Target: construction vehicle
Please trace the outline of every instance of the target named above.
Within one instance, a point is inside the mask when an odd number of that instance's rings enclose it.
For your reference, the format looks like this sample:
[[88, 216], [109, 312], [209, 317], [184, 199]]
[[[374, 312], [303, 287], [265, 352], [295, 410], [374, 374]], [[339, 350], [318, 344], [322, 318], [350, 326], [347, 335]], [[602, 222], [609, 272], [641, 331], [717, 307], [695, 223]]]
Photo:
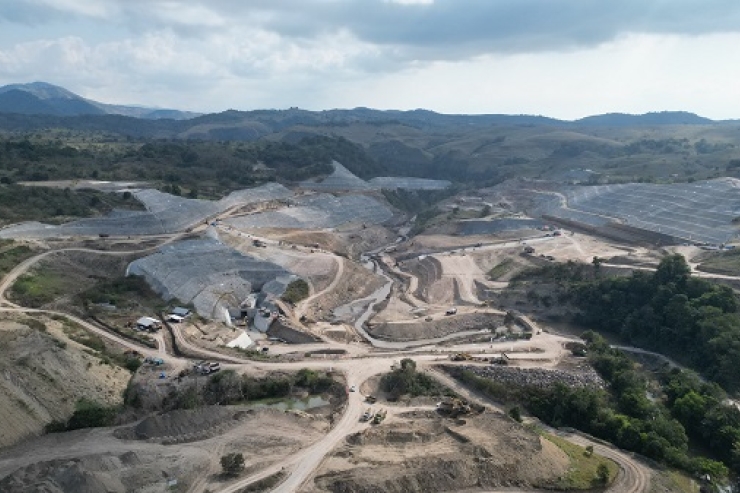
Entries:
[[372, 395], [368, 395], [367, 397], [366, 395], [366, 402], [373, 404], [377, 402], [377, 398], [376, 397]]
[[386, 418], [387, 412], [386, 410], [379, 410], [379, 411], [375, 413], [373, 420], [373, 424], [379, 424]]
[[472, 409], [468, 402], [458, 398], [448, 398], [438, 403], [437, 407], [440, 412], [454, 418], [458, 416], [471, 413]]
[[451, 357], [452, 361], [469, 361], [473, 359], [472, 355], [468, 353], [457, 353]]
[[366, 422], [370, 420], [370, 419], [373, 415], [372, 410], [371, 408], [367, 408], [367, 409], [363, 415], [362, 414], [361, 420], [362, 422]]
[[500, 357], [492, 357], [490, 361], [492, 364], [501, 365], [508, 365], [510, 360], [510, 359], [506, 353], [502, 352]]

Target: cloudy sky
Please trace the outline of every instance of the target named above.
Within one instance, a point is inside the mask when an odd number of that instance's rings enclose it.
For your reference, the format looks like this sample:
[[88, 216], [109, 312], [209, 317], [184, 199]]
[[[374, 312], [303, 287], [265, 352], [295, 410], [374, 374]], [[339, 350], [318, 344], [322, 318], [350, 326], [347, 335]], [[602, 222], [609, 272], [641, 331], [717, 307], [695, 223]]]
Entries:
[[0, 0], [0, 84], [40, 80], [61, 85], [83, 96], [109, 103], [140, 104], [210, 112], [228, 109], [289, 108], [324, 109], [363, 106], [385, 109], [425, 108], [448, 113], [489, 113], [540, 114], [568, 119], [612, 111], [635, 113], [664, 110], [684, 110], [715, 118], [740, 118], [740, 3], [736, 0]]

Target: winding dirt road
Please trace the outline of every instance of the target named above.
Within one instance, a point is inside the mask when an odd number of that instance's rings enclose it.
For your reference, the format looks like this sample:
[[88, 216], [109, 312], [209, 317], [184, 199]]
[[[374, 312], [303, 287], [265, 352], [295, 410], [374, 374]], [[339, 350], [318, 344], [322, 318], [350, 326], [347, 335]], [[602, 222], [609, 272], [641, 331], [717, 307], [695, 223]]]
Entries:
[[[445, 353], [429, 353], [431, 345], [445, 339], [387, 344], [368, 337], [369, 342], [388, 351], [382, 355], [367, 350], [356, 357], [325, 360], [321, 359], [292, 362], [259, 362], [231, 356], [191, 345], [176, 328], [174, 334], [178, 344], [197, 354], [227, 362], [223, 367], [241, 370], [255, 369], [264, 370], [294, 370], [305, 368], [325, 369], [329, 367], [344, 374], [348, 385], [360, 386], [368, 378], [388, 371], [391, 365], [401, 357], [412, 355], [423, 370], [466, 397], [478, 401], [479, 397], [442, 373], [431, 369], [431, 365], [448, 359]], [[288, 474], [274, 492], [285, 493], [297, 491], [312, 478], [327, 455], [348, 435], [369, 426], [359, 420], [364, 407], [361, 394], [351, 392], [342, 416], [326, 436], [285, 460], [258, 473], [238, 480], [221, 488], [218, 493], [235, 493], [257, 481], [282, 471]], [[146, 355], [159, 357], [176, 366], [189, 365], [188, 360], [164, 354], [162, 349], [146, 348], [100, 328], [86, 321], [65, 313], [19, 307], [5, 300], [4, 294], [16, 279], [43, 258], [60, 251], [85, 251], [98, 254], [121, 255], [149, 252], [159, 246], [132, 252], [115, 252], [73, 248], [46, 252], [25, 261], [12, 270], [0, 283], [0, 300], [6, 304], [0, 311], [14, 313], [39, 313], [61, 315], [87, 329], [124, 347], [137, 350]], [[647, 468], [624, 453], [595, 443], [596, 451], [619, 462], [622, 472], [609, 491], [615, 493], [641, 493], [645, 491], [651, 476]], [[517, 346], [541, 344], [546, 353], [531, 353], [538, 358], [558, 357], [563, 346], [554, 335], [543, 335], [534, 337], [531, 342], [516, 342]], [[480, 351], [493, 350], [492, 344], [464, 344], [445, 348], [449, 350]], [[356, 325], [361, 327], [375, 305], [389, 295], [383, 291], [372, 296], [370, 305]], [[591, 443], [581, 436], [567, 435], [566, 439], [580, 444]], [[204, 481], [191, 486], [191, 493], [198, 493], [207, 485]], [[335, 279], [328, 289], [335, 287], [342, 273], [340, 268]], [[506, 350], [513, 343], [499, 343], [501, 350]], [[539, 362], [532, 360], [532, 365], [543, 366]], [[351, 352], [358, 354], [356, 345]], [[526, 353], [522, 353], [522, 359], [527, 359]], [[511, 356], [517, 358], [520, 352]], [[342, 345], [334, 342], [331, 346]], [[485, 404], [492, 408], [491, 402]]]

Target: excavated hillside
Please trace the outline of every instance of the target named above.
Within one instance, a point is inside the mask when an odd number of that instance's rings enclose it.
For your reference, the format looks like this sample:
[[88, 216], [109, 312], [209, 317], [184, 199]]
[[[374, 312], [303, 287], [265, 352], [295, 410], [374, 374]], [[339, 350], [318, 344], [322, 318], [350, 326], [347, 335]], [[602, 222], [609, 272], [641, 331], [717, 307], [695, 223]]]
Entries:
[[549, 487], [569, 469], [569, 458], [553, 444], [504, 416], [488, 413], [459, 420], [444, 419], [434, 412], [406, 412], [403, 420], [369, 428], [347, 438], [346, 443], [333, 453], [317, 475], [311, 492], [354, 493], [422, 493], [458, 491], [474, 488], [495, 488], [515, 486], [526, 488]]
[[50, 319], [3, 315], [0, 321], [0, 417], [0, 448], [15, 444], [28, 437], [42, 434], [46, 424], [54, 420], [66, 420], [73, 412], [77, 401], [83, 397], [101, 404], [113, 405], [121, 402], [123, 392], [129, 380], [130, 373], [122, 368], [106, 364], [89, 349], [67, 338], [60, 329], [61, 323]]

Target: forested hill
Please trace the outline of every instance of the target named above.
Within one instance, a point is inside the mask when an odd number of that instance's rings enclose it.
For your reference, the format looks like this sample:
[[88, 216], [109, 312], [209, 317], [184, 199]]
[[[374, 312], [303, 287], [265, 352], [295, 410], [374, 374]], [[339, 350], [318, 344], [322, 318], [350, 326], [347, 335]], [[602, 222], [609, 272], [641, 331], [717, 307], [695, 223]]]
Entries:
[[697, 370], [708, 379], [717, 383], [730, 392], [740, 392], [740, 317], [737, 298], [731, 288], [690, 276], [690, 269], [682, 255], [673, 255], [663, 259], [654, 274], [636, 270], [630, 277], [608, 278], [575, 284], [571, 291], [573, 301], [582, 311], [579, 320], [584, 325], [614, 333], [635, 345], [665, 354]]
[[369, 158], [362, 167], [353, 168], [338, 157], [334, 157], [361, 177], [378, 176], [379, 171], [370, 161], [382, 166], [389, 175], [441, 179], [486, 186], [517, 177], [525, 177], [570, 182], [573, 171], [586, 171], [597, 184], [642, 181], [669, 182], [699, 180], [726, 175], [740, 177], [740, 122], [714, 122], [686, 112], [667, 112], [638, 115], [611, 114], [585, 118], [572, 123], [539, 116], [517, 115], [446, 115], [424, 110], [404, 111], [385, 111], [357, 108], [350, 110], [309, 111], [297, 109], [282, 110], [230, 111], [183, 120], [151, 120], [110, 114], [71, 116], [27, 115], [0, 112], [0, 137], [16, 140], [61, 140], [65, 145], [80, 150], [87, 146], [80, 142], [102, 142], [113, 148], [164, 140], [173, 141], [187, 147], [186, 142], [236, 143], [269, 141], [300, 145], [305, 138], [342, 138], [361, 147]]
[[270, 181], [291, 183], [329, 174], [334, 171], [331, 161], [337, 160], [354, 173], [364, 178], [387, 174], [387, 170], [366, 153], [365, 149], [341, 137], [312, 136], [302, 139], [296, 143], [267, 141], [253, 143], [233, 142], [143, 140], [139, 141], [121, 141], [81, 137], [72, 142], [59, 139], [0, 139], [0, 183], [7, 184], [24, 181], [63, 180], [86, 179], [120, 181], [146, 181], [168, 192], [188, 195], [193, 198], [218, 198], [233, 190]]

